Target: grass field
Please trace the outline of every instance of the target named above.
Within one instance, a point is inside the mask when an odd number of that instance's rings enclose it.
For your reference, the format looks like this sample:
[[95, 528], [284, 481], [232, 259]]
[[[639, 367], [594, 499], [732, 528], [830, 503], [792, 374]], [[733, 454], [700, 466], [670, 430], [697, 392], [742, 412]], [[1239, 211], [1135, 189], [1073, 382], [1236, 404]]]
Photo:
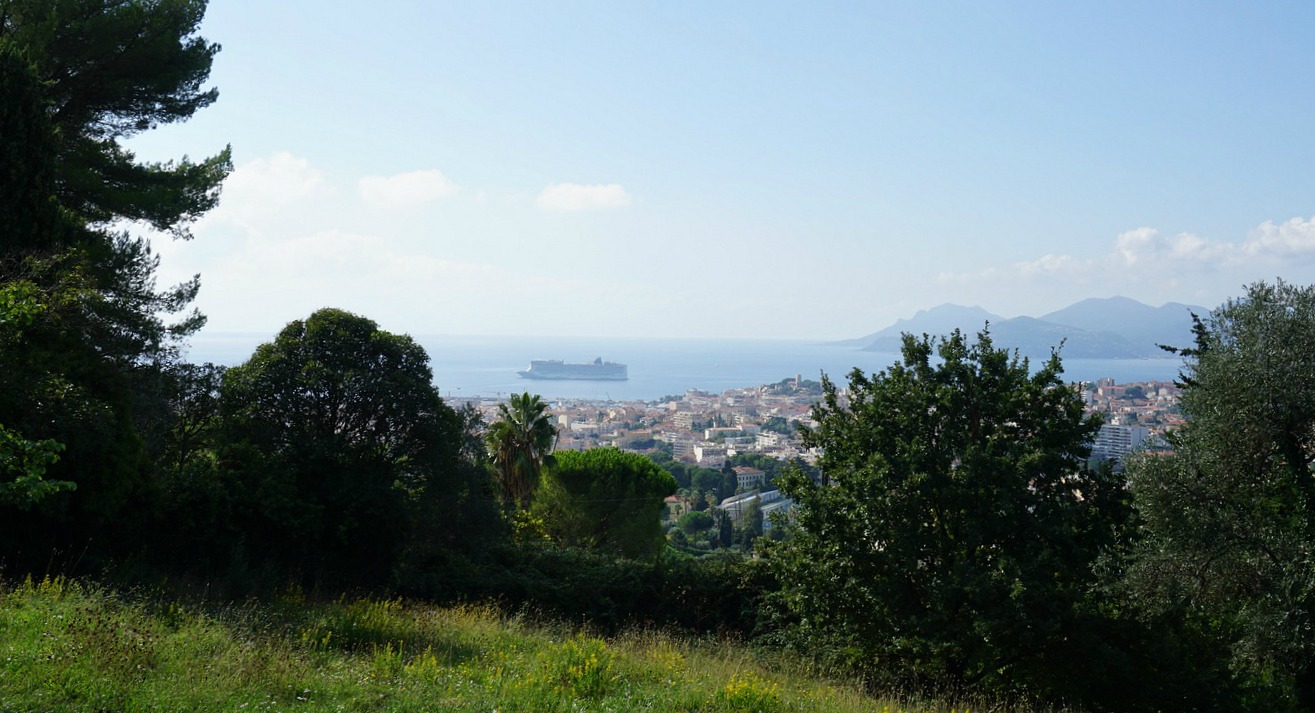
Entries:
[[804, 666], [761, 655], [734, 643], [674, 638], [660, 632], [636, 631], [606, 640], [569, 626], [540, 623], [481, 606], [436, 607], [393, 600], [358, 599], [318, 605], [292, 593], [273, 602], [217, 605], [185, 605], [167, 599], [115, 594], [99, 586], [52, 579], [0, 585], [0, 711], [715, 711], [951, 711], [953, 706], [870, 698], [858, 688], [820, 680]]

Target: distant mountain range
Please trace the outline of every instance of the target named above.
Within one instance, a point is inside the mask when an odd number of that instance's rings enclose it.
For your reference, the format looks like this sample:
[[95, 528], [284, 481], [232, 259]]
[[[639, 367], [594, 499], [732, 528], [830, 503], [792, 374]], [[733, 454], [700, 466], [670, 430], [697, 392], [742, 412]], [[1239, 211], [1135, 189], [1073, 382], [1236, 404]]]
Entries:
[[1014, 349], [1031, 358], [1047, 358], [1052, 348], [1063, 344], [1061, 355], [1068, 358], [1121, 359], [1154, 358], [1168, 355], [1156, 345], [1189, 346], [1193, 343], [1191, 312], [1204, 316], [1209, 309], [1171, 302], [1157, 308], [1123, 297], [1088, 299], [1037, 318], [1022, 316], [1008, 319], [992, 314], [981, 308], [947, 304], [921, 311], [886, 328], [863, 337], [832, 343], [838, 346], [850, 346], [873, 352], [898, 352], [902, 346], [901, 333], [944, 335], [957, 328], [972, 337], [989, 322], [992, 339], [996, 346]]

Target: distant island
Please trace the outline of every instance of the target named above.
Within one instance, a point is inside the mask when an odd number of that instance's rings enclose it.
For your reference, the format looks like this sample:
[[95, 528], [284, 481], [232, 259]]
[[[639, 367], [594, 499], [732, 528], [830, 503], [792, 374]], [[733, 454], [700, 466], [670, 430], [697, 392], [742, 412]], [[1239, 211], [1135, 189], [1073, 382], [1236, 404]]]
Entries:
[[899, 352], [902, 333], [941, 335], [957, 329], [973, 335], [988, 324], [995, 346], [1013, 349], [1030, 358], [1047, 358], [1053, 348], [1062, 346], [1061, 355], [1068, 358], [1089, 359], [1142, 359], [1168, 356], [1158, 345], [1190, 346], [1193, 342], [1191, 313], [1205, 315], [1209, 310], [1203, 307], [1174, 303], [1153, 307], [1126, 297], [1086, 299], [1063, 309], [1037, 317], [1022, 316], [1011, 318], [1000, 317], [982, 308], [946, 304], [918, 312], [910, 318], [897, 320], [893, 325], [863, 337], [830, 343], [836, 346], [847, 346], [875, 352]]

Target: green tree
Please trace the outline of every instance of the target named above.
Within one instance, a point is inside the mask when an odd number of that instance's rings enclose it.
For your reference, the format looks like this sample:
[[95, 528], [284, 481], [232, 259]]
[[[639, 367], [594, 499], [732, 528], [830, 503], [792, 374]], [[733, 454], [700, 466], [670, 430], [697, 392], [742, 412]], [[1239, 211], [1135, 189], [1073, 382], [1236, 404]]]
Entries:
[[246, 519], [245, 533], [253, 547], [271, 548], [293, 566], [314, 567], [375, 581], [387, 575], [405, 543], [413, 505], [425, 492], [444, 487], [457, 471], [463, 438], [461, 417], [439, 398], [424, 349], [407, 336], [388, 333], [371, 320], [341, 310], [325, 308], [284, 328], [273, 342], [261, 345], [247, 363], [229, 369], [223, 376], [221, 407], [226, 442], [226, 462]]
[[121, 145], [123, 140], [164, 123], [183, 121], [215, 99], [215, 91], [203, 89], [216, 46], [194, 36], [206, 3], [193, 0], [0, 0], [0, 179], [0, 281], [28, 281], [42, 294], [43, 314], [5, 354], [0, 383], [0, 424], [37, 442], [53, 441], [65, 446], [59, 461], [47, 464], [50, 476], [79, 484], [76, 493], [53, 498], [22, 517], [0, 517], [0, 541], [13, 543], [20, 532], [29, 554], [62, 547], [95, 552], [136, 549], [150, 530], [160, 502], [142, 427], [161, 420], [144, 413], [151, 400], [142, 397], [164, 367], [177, 359], [179, 340], [201, 327], [203, 317], [188, 308], [200, 285], [196, 279], [162, 290], [154, 284], [157, 261], [148, 240], [121, 229], [120, 221], [138, 222], [186, 238], [188, 223], [213, 206], [230, 164], [227, 149], [202, 162], [141, 163]]
[[553, 539], [564, 545], [602, 550], [631, 558], [655, 557], [664, 544], [660, 518], [665, 498], [676, 493], [675, 479], [646, 457], [612, 448], [597, 448], [584, 451], [565, 451], [558, 454], [555, 463], [547, 469], [544, 484], [536, 498], [533, 512], [542, 519], [545, 529]]
[[557, 431], [547, 411], [548, 406], [539, 396], [526, 393], [518, 395], [513, 394], [508, 402], [498, 405], [498, 418], [488, 429], [486, 442], [502, 491], [504, 503], [523, 509], [528, 509], [533, 494], [537, 488], [543, 468], [553, 466]]
[[219, 46], [195, 35], [207, 6], [205, 0], [0, 0], [0, 46], [15, 49], [33, 63], [51, 106], [51, 118], [57, 134], [55, 168], [58, 200], [67, 208], [94, 225], [118, 220], [144, 221], [159, 230], [186, 236], [186, 225], [217, 204], [219, 185], [231, 168], [228, 148], [200, 163], [184, 159], [163, 163], [139, 163], [120, 141], [160, 125], [184, 121], [217, 99], [217, 90], [203, 88]]
[[[60, 545], [83, 544], [94, 530], [108, 543], [119, 542], [131, 518], [121, 516], [131, 494], [142, 489], [144, 464], [131, 427], [130, 402], [125, 388], [131, 372], [115, 364], [108, 349], [88, 337], [104, 327], [90, 319], [101, 300], [90, 288], [81, 257], [74, 250], [85, 230], [55, 199], [55, 131], [49, 119], [50, 105], [34, 66], [16, 49], [0, 41], [0, 137], [0, 234], [0, 282], [5, 313], [0, 322], [0, 422], [8, 433], [9, 467], [16, 481], [35, 485], [48, 476], [69, 486], [57, 489], [71, 492], [73, 482], [83, 485], [75, 497], [50, 498], [33, 511], [0, 515], [0, 537], [8, 555], [20, 568], [35, 562], [21, 559], [13, 548], [21, 541], [26, 552], [48, 564], [49, 550]], [[29, 495], [54, 493], [56, 488], [23, 486], [8, 502], [25, 507], [37, 504]]]
[[[0, 424], [0, 505], [11, 505], [25, 510], [52, 493], [75, 488], [73, 482], [48, 480], [44, 478], [47, 468], [58, 460], [63, 445], [51, 439], [36, 441], [25, 438]], [[10, 357], [19, 344], [24, 330], [36, 320], [46, 307], [38, 300], [38, 291], [30, 282], [14, 281], [0, 285], [0, 369], [7, 371], [13, 364]]]
[[1178, 612], [1197, 622], [1229, 645], [1234, 673], [1254, 682], [1269, 682], [1294, 694], [1303, 710], [1315, 709], [1315, 546], [1315, 352], [1315, 288], [1279, 283], [1250, 285], [1243, 297], [1229, 301], [1196, 324], [1196, 346], [1181, 351], [1186, 357], [1181, 404], [1187, 423], [1168, 437], [1173, 453], [1143, 455], [1128, 462], [1128, 479], [1143, 526], [1141, 546], [1129, 572], [1129, 587], [1141, 603], [1156, 613]]
[[72, 488], [73, 484], [65, 481], [51, 481], [44, 478], [47, 467], [57, 461], [62, 445], [52, 440], [32, 441], [24, 438], [0, 425], [0, 504], [17, 506], [22, 509], [29, 508], [48, 495], [58, 491]]
[[696, 535], [706, 532], [713, 527], [714, 523], [712, 516], [704, 512], [696, 511], [692, 511], [682, 514], [677, 521], [677, 526], [688, 535]]
[[[0, 225], [4, 238], [0, 252], [11, 262], [39, 246], [67, 242], [68, 226], [61, 215], [54, 197], [55, 131], [50, 121], [50, 104], [35, 68], [18, 50], [0, 42], [0, 130], [5, 139], [0, 145]], [[6, 272], [14, 272], [12, 265]]]
[[198, 459], [203, 459], [214, 451], [217, 445], [220, 389], [226, 368], [212, 363], [196, 364], [183, 363], [170, 366], [165, 373], [163, 386], [168, 403], [158, 410], [166, 418], [167, 422], [152, 430], [162, 435], [156, 460], [158, 466], [176, 474], [186, 474]]
[[754, 541], [763, 535], [764, 527], [764, 516], [760, 498], [755, 497], [750, 501], [734, 524], [734, 541], [743, 548], [746, 552], [752, 549]]
[[32, 178], [47, 181], [59, 205], [77, 222], [76, 230], [40, 231], [40, 238], [13, 244], [18, 255], [63, 256], [61, 272], [78, 271], [99, 299], [87, 302], [85, 318], [75, 327], [93, 341], [98, 353], [124, 364], [139, 365], [175, 356], [174, 341], [199, 329], [204, 319], [193, 310], [167, 325], [161, 315], [184, 313], [200, 285], [196, 279], [159, 291], [153, 278], [158, 263], [147, 240], [110, 227], [122, 221], [139, 222], [179, 237], [189, 237], [188, 224], [217, 204], [220, 185], [231, 168], [228, 148], [201, 162], [140, 163], [120, 142], [162, 124], [184, 121], [216, 99], [216, 90], [203, 88], [218, 46], [195, 36], [207, 3], [200, 0], [0, 0], [0, 50], [22, 57], [36, 77], [51, 129], [48, 140], [38, 142], [48, 155], [47, 168], [32, 172]]
[[1055, 354], [1032, 376], [1027, 361], [994, 346], [985, 330], [971, 346], [958, 331], [938, 342], [905, 334], [902, 361], [870, 377], [854, 369], [844, 394], [829, 380], [823, 380], [824, 399], [812, 410], [818, 426], [805, 434], [806, 445], [823, 449], [821, 469], [828, 482], [819, 485], [795, 468], [785, 471], [782, 491], [796, 502], [793, 536], [767, 550], [783, 588], [783, 601], [800, 621], [798, 633], [868, 676], [910, 687], [975, 687], [1045, 696], [1065, 684], [1064, 657], [1074, 655], [1081, 599], [1093, 580], [1092, 563], [1111, 537], [1110, 524], [1121, 489], [1084, 465], [1098, 422], [1084, 415], [1081, 398], [1061, 381], [1061, 362]]
[[788, 420], [780, 416], [771, 416], [763, 422], [761, 430], [779, 433], [785, 435], [792, 435], [797, 431]]

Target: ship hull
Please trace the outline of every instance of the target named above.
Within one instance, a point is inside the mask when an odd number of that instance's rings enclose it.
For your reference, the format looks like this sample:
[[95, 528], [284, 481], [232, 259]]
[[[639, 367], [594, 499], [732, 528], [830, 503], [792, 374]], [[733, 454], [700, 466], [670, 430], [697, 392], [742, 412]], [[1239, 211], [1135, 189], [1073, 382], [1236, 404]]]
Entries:
[[522, 378], [534, 380], [577, 380], [600, 381], [623, 381], [628, 380], [628, 375], [554, 375], [540, 374], [529, 371], [518, 371], [517, 374]]
[[626, 364], [604, 361], [600, 358], [591, 363], [568, 363], [558, 360], [533, 360], [527, 370], [516, 372], [522, 378], [536, 380], [577, 380], [600, 381], [628, 381], [628, 373]]

